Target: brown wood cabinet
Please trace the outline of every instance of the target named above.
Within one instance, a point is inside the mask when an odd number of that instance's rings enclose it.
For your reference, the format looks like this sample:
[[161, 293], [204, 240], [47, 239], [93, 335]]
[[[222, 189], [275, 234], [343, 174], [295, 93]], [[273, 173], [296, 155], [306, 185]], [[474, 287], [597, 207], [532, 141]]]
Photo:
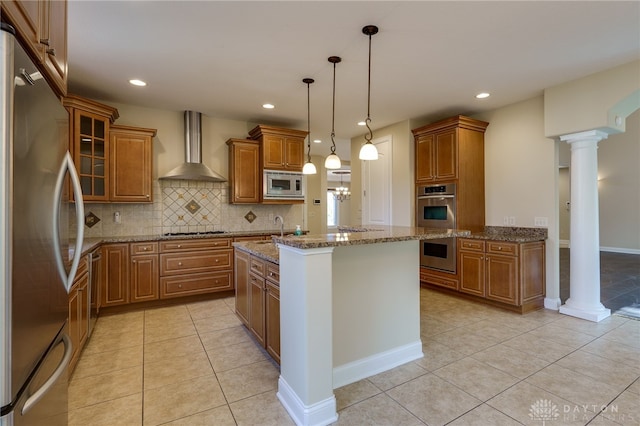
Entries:
[[130, 245], [131, 255], [130, 290], [130, 303], [141, 302], [159, 299], [159, 267], [158, 242], [146, 242], [144, 243], [133, 243]]
[[301, 172], [304, 164], [304, 140], [308, 133], [304, 131], [274, 127], [263, 125], [258, 125], [248, 133], [252, 139], [260, 141], [262, 149], [262, 169]]
[[233, 289], [232, 275], [233, 271], [233, 250], [231, 244], [231, 238], [217, 238], [213, 239], [175, 240], [160, 242], [160, 299], [229, 290]]
[[459, 292], [481, 297], [487, 300], [515, 307], [522, 313], [542, 307], [544, 302], [545, 288], [545, 275], [544, 242], [517, 243], [500, 241], [467, 239], [460, 238], [458, 254], [460, 269], [460, 281]]
[[260, 147], [259, 142], [247, 139], [229, 139], [226, 143], [229, 147], [229, 183], [230, 187], [229, 200], [229, 204], [255, 204], [260, 203], [262, 196], [262, 172], [260, 166]]
[[103, 264], [102, 270], [101, 307], [117, 306], [129, 303], [129, 283], [130, 271], [129, 266], [130, 262], [129, 247], [129, 243], [121, 243], [117, 244], [107, 244], [102, 247], [102, 258]]
[[242, 322], [252, 333], [259, 344], [264, 347], [276, 362], [280, 363], [280, 304], [279, 281], [279, 265], [265, 260], [240, 250], [235, 251], [235, 272], [234, 276], [236, 293], [236, 313]]
[[19, 1], [11, 0], [7, 1], [3, 0], [1, 4], [1, 13], [3, 21], [6, 20], [14, 26], [28, 53], [39, 67], [43, 75], [59, 96], [65, 96], [67, 92], [67, 4], [67, 0], [29, 0]]
[[85, 98], [70, 95], [63, 99], [63, 103], [70, 113], [70, 149], [80, 180], [83, 196], [85, 202], [105, 202], [109, 200], [109, 159], [110, 151], [109, 130], [111, 125], [119, 116], [117, 109]]
[[468, 229], [472, 231], [479, 231], [483, 229], [485, 222], [484, 163], [484, 133], [489, 123], [459, 115], [412, 130], [415, 143], [415, 165], [416, 185], [447, 183], [456, 183], [457, 190], [456, 209], [456, 227], [460, 229]]
[[71, 340], [73, 351], [70, 363], [69, 371], [72, 372], [79, 358], [81, 352], [87, 340], [88, 334], [88, 312], [90, 300], [89, 299], [89, 285], [88, 262], [87, 256], [83, 256], [80, 261], [74, 282], [69, 292], [69, 335]]
[[119, 202], [152, 202], [152, 140], [156, 133], [156, 129], [148, 129], [125, 126], [118, 126], [114, 125], [109, 128], [110, 142], [109, 162], [110, 171], [109, 175], [110, 201]]

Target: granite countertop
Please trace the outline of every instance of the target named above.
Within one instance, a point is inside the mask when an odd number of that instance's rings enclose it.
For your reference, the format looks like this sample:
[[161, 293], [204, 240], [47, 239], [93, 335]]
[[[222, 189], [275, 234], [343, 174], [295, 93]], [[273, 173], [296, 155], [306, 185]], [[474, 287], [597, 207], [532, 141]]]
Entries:
[[[280, 235], [280, 229], [275, 230], [247, 231], [233, 231], [214, 234], [168, 235], [159, 234], [155, 235], [116, 236], [111, 237], [93, 238], [85, 238], [83, 242], [82, 255], [86, 254], [93, 250], [101, 244], [112, 243], [122, 243], [171, 240], [184, 239], [222, 238], [227, 238], [263, 235]], [[285, 229], [284, 235], [293, 234], [294, 229]], [[70, 246], [71, 254], [75, 247], [75, 242], [71, 241]]]
[[382, 243], [415, 240], [419, 240], [454, 237], [465, 237], [470, 235], [470, 231], [463, 230], [445, 229], [440, 230], [427, 228], [413, 227], [387, 226], [371, 226], [367, 227], [349, 227], [339, 228], [340, 232], [324, 234], [314, 234], [298, 236], [293, 235], [284, 237], [272, 236], [275, 243], [302, 249], [345, 246]]
[[263, 241], [236, 242], [232, 244], [236, 249], [247, 252], [264, 260], [277, 264], [279, 264], [279, 251], [276, 245], [271, 241], [265, 240]]
[[548, 238], [548, 232], [547, 228], [508, 227], [490, 226], [486, 226], [483, 232], [475, 232], [464, 238], [477, 239], [521, 243], [543, 241]]

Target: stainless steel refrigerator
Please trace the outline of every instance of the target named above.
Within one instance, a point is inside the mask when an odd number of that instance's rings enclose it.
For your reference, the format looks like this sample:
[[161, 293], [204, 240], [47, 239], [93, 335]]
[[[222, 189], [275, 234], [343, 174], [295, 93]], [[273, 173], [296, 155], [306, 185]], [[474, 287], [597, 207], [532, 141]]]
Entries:
[[[37, 425], [67, 425], [67, 367], [72, 351], [67, 329], [68, 305], [68, 291], [73, 281], [80, 257], [83, 234], [83, 205], [78, 179], [68, 150], [69, 114], [15, 38], [11, 27], [2, 22], [0, 31], [0, 222], [0, 426]], [[75, 214], [76, 229], [75, 245], [69, 246], [69, 224]], [[70, 185], [77, 203], [69, 203]]]

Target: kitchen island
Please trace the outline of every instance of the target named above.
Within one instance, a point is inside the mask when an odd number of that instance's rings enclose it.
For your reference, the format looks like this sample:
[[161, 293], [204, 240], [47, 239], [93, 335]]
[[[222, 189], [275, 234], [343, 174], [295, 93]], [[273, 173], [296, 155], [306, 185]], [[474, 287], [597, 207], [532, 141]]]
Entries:
[[280, 304], [281, 372], [278, 385], [278, 397], [298, 425], [325, 425], [337, 421], [336, 402], [333, 389], [349, 384], [419, 358], [423, 356], [420, 334], [419, 257], [419, 240], [470, 235], [468, 231], [427, 229], [423, 228], [374, 226], [369, 228], [350, 228], [338, 233], [273, 238], [279, 249], [280, 281]]

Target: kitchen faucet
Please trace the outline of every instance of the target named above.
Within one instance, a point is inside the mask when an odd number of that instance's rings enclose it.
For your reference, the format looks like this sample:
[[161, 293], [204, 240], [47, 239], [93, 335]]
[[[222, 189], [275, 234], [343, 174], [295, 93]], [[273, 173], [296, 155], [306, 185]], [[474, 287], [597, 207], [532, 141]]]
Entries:
[[283, 236], [283, 234], [284, 224], [282, 216], [278, 215], [276, 215], [274, 219], [274, 223], [277, 224], [279, 219], [280, 223], [281, 239]]

